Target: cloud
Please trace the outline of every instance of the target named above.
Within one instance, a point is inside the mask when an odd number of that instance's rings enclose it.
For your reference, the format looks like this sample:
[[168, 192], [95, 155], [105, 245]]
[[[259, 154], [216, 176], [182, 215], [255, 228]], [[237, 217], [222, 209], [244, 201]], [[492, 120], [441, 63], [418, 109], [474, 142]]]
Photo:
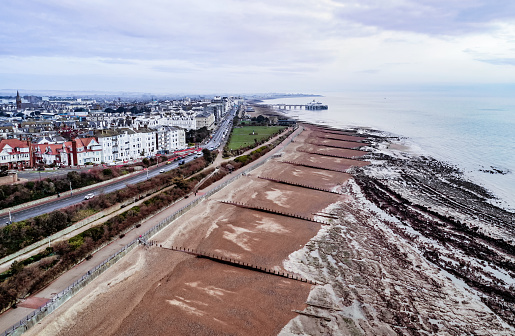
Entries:
[[367, 74], [376, 74], [380, 72], [382, 70], [378, 69], [368, 69], [366, 70], [356, 71], [356, 73]]
[[434, 35], [457, 35], [495, 29], [494, 24], [498, 21], [515, 19], [515, 3], [503, 0], [394, 0], [390, 1], [374, 0], [334, 0], [339, 6], [336, 14], [340, 19], [384, 30], [402, 31]]
[[242, 83], [260, 90], [294, 87], [296, 91], [316, 91], [317, 87], [340, 87], [342, 83], [368, 82], [435, 81], [461, 81], [485, 78], [484, 73], [491, 80], [508, 77], [511, 73], [503, 68], [512, 68], [511, 56], [515, 47], [513, 8], [510, 1], [462, 0], [260, 0], [253, 1], [233, 0], [146, 0], [90, 0], [86, 1], [64, 0], [3, 0], [0, 24], [0, 72], [9, 76], [0, 79], [0, 86], [9, 87], [16, 74], [24, 74], [23, 78], [53, 76], [56, 83], [67, 76], [89, 76], [91, 85], [104, 78], [103, 85], [147, 85], [166, 91], [168, 87], [195, 86], [201, 80], [203, 85], [223, 85], [240, 89]]
[[515, 58], [494, 58], [490, 59], [477, 59], [478, 61], [487, 63], [495, 65], [508, 65], [515, 66]]

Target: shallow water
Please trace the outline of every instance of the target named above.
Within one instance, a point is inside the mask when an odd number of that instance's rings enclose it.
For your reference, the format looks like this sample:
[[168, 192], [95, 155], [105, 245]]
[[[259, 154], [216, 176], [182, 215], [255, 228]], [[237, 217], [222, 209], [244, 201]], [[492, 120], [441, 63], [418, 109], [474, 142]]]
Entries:
[[[431, 92], [407, 92], [400, 93], [384, 92], [332, 93], [315, 99], [330, 106], [328, 111], [285, 110], [285, 114], [310, 122], [338, 127], [358, 126], [369, 127], [388, 132], [401, 137], [406, 137], [405, 142], [410, 145], [412, 151], [428, 155], [455, 165], [462, 169], [471, 180], [484, 186], [500, 199], [496, 204], [514, 210], [515, 204], [515, 97], [491, 94]], [[313, 98], [301, 98], [284, 98], [264, 101], [268, 103], [305, 104]], [[504, 174], [493, 174], [482, 172], [481, 169], [490, 170], [492, 166], [508, 173]]]

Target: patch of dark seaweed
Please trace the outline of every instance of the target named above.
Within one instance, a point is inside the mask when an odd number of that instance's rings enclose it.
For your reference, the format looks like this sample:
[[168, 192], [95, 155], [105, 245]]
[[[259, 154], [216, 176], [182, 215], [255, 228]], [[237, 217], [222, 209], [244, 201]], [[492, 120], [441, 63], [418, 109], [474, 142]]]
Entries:
[[[367, 168], [357, 170], [355, 179], [367, 199], [383, 210], [407, 224], [424, 236], [436, 240], [444, 246], [452, 247], [459, 250], [465, 255], [480, 261], [486, 261], [511, 273], [515, 271], [515, 264], [504, 258], [501, 254], [515, 255], [515, 246], [501, 239], [493, 238], [451, 216], [437, 212], [424, 205], [413, 202], [416, 198], [407, 199], [401, 194], [390, 188], [388, 181], [380, 181], [372, 177], [366, 176]], [[510, 213], [485, 202], [482, 196], [463, 188], [471, 188], [470, 182], [462, 185], [454, 167], [443, 165], [440, 171], [446, 174], [453, 174], [453, 184], [445, 183], [431, 175], [438, 163], [427, 158], [422, 161], [431, 163], [428, 168], [424, 178], [417, 174], [421, 172], [421, 165], [415, 165], [417, 169], [409, 172], [405, 171], [401, 174], [399, 179], [411, 185], [413, 193], [424, 193], [429, 202], [438, 200], [454, 210], [478, 215], [488, 207], [490, 215], [482, 218], [496, 221], [503, 225], [509, 225]], [[493, 310], [511, 324], [515, 326], [515, 295], [512, 289], [506, 289], [504, 282], [498, 279], [485, 279], [481, 276], [482, 270], [472, 266], [456, 257], [453, 263], [439, 258], [440, 252], [422, 244], [418, 244], [427, 259], [454, 275], [462, 279], [469, 285], [482, 293], [482, 300]], [[414, 237], [403, 229], [398, 227], [395, 223], [388, 222], [393, 231], [414, 243]], [[402, 163], [401, 168], [412, 164], [407, 160], [398, 160], [394, 158], [388, 159], [383, 153], [383, 159], [388, 160], [390, 165]], [[463, 205], [463, 200], [472, 200], [473, 207], [469, 204]], [[448, 198], [447, 194], [453, 194], [452, 199]], [[481, 186], [476, 189], [481, 191]]]

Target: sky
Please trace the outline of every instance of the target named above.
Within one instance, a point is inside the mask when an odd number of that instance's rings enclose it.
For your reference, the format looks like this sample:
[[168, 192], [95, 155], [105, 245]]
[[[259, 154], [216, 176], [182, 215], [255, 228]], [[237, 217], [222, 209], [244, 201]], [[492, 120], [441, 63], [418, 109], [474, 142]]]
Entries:
[[214, 0], [82, 0], [2, 0], [0, 22], [0, 89], [121, 91], [163, 93], [206, 93], [210, 92], [257, 93], [267, 92], [318, 93], [360, 89], [493, 84], [513, 84], [515, 77], [515, 2], [506, 0]]

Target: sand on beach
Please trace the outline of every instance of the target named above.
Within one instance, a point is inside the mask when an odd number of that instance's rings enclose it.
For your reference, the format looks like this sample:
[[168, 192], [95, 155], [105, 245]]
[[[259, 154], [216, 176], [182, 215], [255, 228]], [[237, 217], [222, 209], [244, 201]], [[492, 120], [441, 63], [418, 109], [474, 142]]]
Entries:
[[[509, 335], [514, 330], [497, 316], [468, 285], [427, 260], [417, 246], [391, 228], [402, 223], [367, 200], [350, 173], [334, 171], [368, 167], [369, 162], [302, 152], [306, 147], [318, 153], [355, 157], [360, 154], [358, 141], [364, 138], [327, 132], [326, 137], [338, 137], [342, 140], [323, 139], [324, 129], [308, 125], [306, 130], [287, 147], [281, 157], [273, 159], [205, 200], [153, 237], [159, 246], [147, 247], [139, 246], [53, 313], [26, 333], [30, 335], [127, 335], [154, 334], [191, 335], [417, 335], [436, 333], [450, 335], [467, 333]], [[315, 285], [220, 263], [166, 248], [180, 246], [208, 252], [280, 271], [287, 271], [320, 283]], [[330, 225], [235, 206], [221, 201], [227, 201], [320, 219]], [[338, 191], [341, 195], [292, 185], [296, 183]], [[320, 169], [290, 164], [284, 161], [305, 162]], [[269, 181], [260, 176], [285, 181], [289, 184]], [[324, 147], [324, 144], [351, 148]]]

